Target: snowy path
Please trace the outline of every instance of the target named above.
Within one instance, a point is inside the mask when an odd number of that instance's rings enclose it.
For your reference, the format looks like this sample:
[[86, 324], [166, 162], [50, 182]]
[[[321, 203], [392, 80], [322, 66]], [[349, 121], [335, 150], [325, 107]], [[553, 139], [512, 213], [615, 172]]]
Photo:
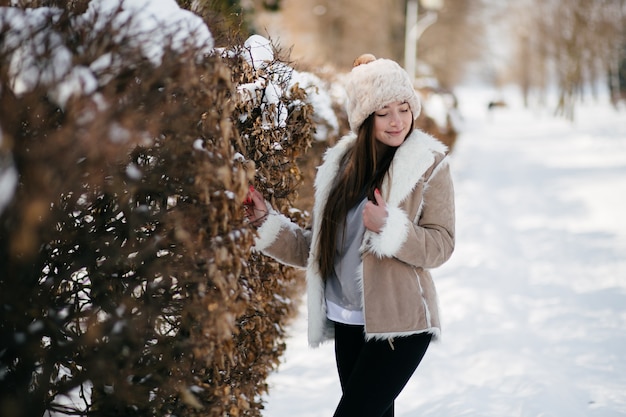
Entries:
[[[443, 326], [443, 341], [434, 345], [396, 404], [396, 416], [573, 417], [603, 417], [626, 416], [626, 274], [626, 130], [626, 117], [603, 104], [580, 107], [576, 124], [523, 110], [513, 95], [507, 107], [488, 116], [485, 103], [492, 97], [484, 92], [466, 90], [459, 93], [466, 128], [452, 157], [457, 199], [457, 249], [450, 262], [434, 273], [439, 292]], [[315, 350], [306, 347], [305, 309], [292, 326], [287, 352], [278, 372], [271, 376], [265, 415], [269, 417], [331, 416], [340, 395], [331, 344]]]

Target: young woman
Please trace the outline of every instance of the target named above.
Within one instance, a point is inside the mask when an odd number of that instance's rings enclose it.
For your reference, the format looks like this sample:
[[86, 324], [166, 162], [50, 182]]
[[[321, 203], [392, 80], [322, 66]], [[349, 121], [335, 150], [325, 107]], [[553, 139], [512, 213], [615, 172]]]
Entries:
[[251, 189], [246, 214], [250, 222], [259, 228], [255, 248], [287, 265], [306, 268], [309, 330], [309, 344], [314, 347], [334, 337], [336, 361], [342, 390], [342, 396], [334, 417], [390, 417], [394, 415], [394, 401], [418, 366], [432, 339], [439, 337], [440, 327], [435, 287], [428, 269], [440, 266], [451, 256], [454, 246], [454, 202], [453, 187], [446, 157], [446, 147], [434, 138], [414, 128], [414, 121], [420, 113], [420, 103], [408, 74], [394, 61], [366, 55], [357, 59], [346, 83], [347, 111], [351, 132], [326, 153], [315, 180], [315, 198], [311, 229], [302, 229], [270, 207], [259, 192]]

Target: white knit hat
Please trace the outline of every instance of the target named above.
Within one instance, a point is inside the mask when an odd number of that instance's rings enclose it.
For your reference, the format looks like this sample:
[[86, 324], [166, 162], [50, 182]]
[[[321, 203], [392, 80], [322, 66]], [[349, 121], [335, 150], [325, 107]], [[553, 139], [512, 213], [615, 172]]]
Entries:
[[369, 115], [389, 104], [398, 101], [408, 103], [415, 120], [420, 113], [421, 109], [420, 101], [407, 72], [394, 61], [387, 59], [376, 59], [372, 54], [365, 54], [355, 60], [353, 70], [349, 73], [345, 86], [348, 100], [346, 108], [351, 130], [357, 132], [361, 125]]

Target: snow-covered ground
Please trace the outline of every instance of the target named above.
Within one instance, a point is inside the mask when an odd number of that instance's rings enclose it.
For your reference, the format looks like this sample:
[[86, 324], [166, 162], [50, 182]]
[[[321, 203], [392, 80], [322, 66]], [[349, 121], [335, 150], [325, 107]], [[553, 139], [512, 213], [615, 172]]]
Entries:
[[[575, 123], [551, 117], [548, 110], [524, 110], [517, 95], [504, 92], [509, 107], [487, 112], [487, 103], [496, 93], [477, 88], [466, 88], [458, 91], [465, 128], [451, 157], [457, 198], [457, 249], [448, 264], [433, 272], [438, 286], [443, 326], [442, 341], [433, 345], [396, 404], [396, 416], [479, 417], [605, 417], [626, 416], [626, 200], [626, 112], [595, 101], [579, 106]], [[290, 331], [287, 351], [277, 372], [270, 377], [265, 415], [269, 417], [331, 417], [340, 395], [331, 343], [314, 350], [307, 347], [304, 304]]]

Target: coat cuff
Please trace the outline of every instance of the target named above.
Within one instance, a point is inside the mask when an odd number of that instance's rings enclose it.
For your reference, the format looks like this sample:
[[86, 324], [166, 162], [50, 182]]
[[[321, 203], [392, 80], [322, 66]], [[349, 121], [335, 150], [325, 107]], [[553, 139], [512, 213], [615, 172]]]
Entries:
[[400, 249], [406, 240], [408, 235], [408, 231], [411, 224], [406, 213], [401, 208], [387, 206], [387, 219], [380, 233], [373, 233], [370, 240], [370, 247], [372, 252], [379, 257], [391, 257], [398, 253]]
[[282, 214], [276, 211], [266, 202], [270, 208], [266, 219], [263, 223], [257, 230], [257, 235], [255, 238], [254, 250], [261, 252], [263, 251], [272, 245], [278, 236], [281, 228], [290, 223], [290, 220]]

